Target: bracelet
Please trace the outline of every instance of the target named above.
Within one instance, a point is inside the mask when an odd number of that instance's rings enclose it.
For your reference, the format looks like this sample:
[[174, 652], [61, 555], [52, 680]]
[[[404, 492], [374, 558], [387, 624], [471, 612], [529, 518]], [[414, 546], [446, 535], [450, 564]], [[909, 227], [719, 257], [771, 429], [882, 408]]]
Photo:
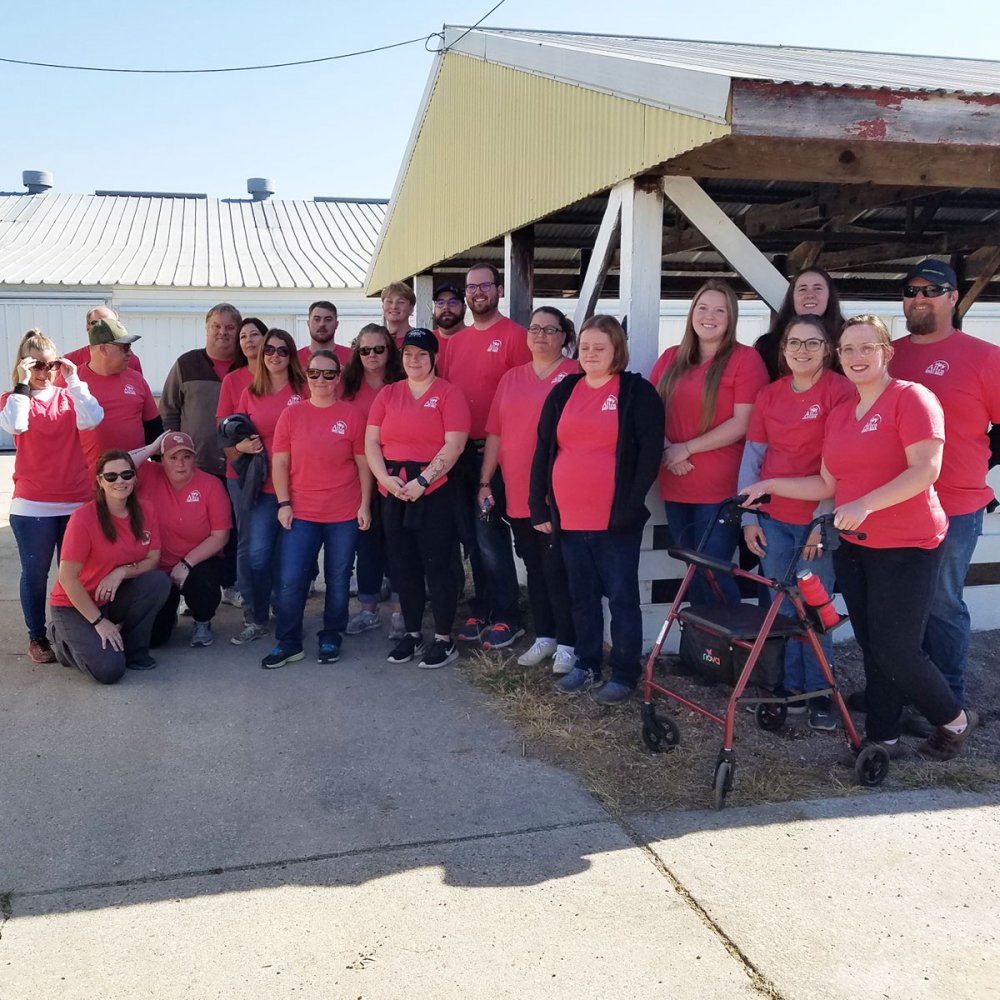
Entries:
[[178, 561], [189, 570], [189, 572], [193, 570], [194, 567], [188, 562], [186, 558], [182, 558]]
[[279, 501], [277, 505], [278, 509], [291, 506], [291, 500], [285, 500], [283, 501]]
[[479, 485], [480, 488], [491, 488], [491, 483], [489, 482], [480, 482]]
[[418, 474], [415, 478], [415, 480], [422, 488], [426, 489], [429, 487], [430, 483], [424, 478], [422, 474]]
[[92, 627], [97, 627], [101, 622], [105, 620], [105, 617], [103, 613], [100, 613], [97, 619], [90, 623]]

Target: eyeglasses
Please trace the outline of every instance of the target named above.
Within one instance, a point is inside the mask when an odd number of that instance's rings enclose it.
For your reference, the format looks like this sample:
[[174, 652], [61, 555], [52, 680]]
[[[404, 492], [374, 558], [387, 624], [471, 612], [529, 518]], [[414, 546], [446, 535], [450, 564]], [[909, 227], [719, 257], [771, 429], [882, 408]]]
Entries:
[[811, 338], [804, 340], [794, 338], [790, 338], [785, 341], [784, 346], [786, 350], [794, 352], [804, 349], [810, 353], [818, 352], [824, 345], [824, 340], [817, 338]]
[[547, 336], [554, 336], [563, 332], [561, 328], [553, 325], [547, 326], [541, 326], [533, 324], [527, 328], [527, 333], [534, 335], [543, 334]]
[[364, 347], [359, 347], [358, 352], [362, 357], [366, 357], [372, 354], [379, 356], [386, 352], [387, 348], [386, 345], [376, 345], [378, 346]]
[[864, 358], [871, 357], [876, 351], [885, 345], [874, 343], [864, 343], [856, 346], [849, 345], [836, 348], [838, 355], [842, 358], [850, 358], [856, 355]]
[[485, 281], [487, 282], [475, 283], [470, 283], [465, 286], [465, 290], [467, 294], [473, 294], [477, 291], [488, 292], [493, 287], [497, 287], [497, 283], [492, 281]]
[[332, 370], [327, 369], [323, 370], [312, 368], [306, 369], [306, 375], [309, 380], [317, 381], [321, 378], [326, 381], [332, 381], [340, 377], [341, 373], [340, 369]]
[[35, 360], [32, 367], [35, 371], [42, 372], [50, 372], [58, 370], [61, 365], [61, 361], [55, 360], [47, 362], [45, 361]]
[[113, 342], [115, 346], [121, 350], [123, 354], [130, 354], [132, 350], [131, 344], [126, 344], [118, 342]]
[[99, 474], [99, 478], [101, 478], [108, 483], [113, 483], [120, 479], [125, 482], [133, 480], [136, 476], [136, 473], [133, 469], [120, 472], [103, 472]]
[[278, 357], [287, 358], [290, 356], [291, 352], [289, 348], [285, 345], [278, 346], [271, 344], [267, 344], [263, 346], [262, 351], [265, 356], [271, 356], [276, 354]]
[[902, 293], [904, 298], [915, 298], [921, 294], [927, 298], [936, 298], [941, 296], [954, 290], [949, 285], [928, 284], [923, 286], [905, 285]]
[[449, 298], [447, 299], [438, 299], [434, 300], [435, 307], [454, 307], [461, 304], [460, 300], [453, 298]]

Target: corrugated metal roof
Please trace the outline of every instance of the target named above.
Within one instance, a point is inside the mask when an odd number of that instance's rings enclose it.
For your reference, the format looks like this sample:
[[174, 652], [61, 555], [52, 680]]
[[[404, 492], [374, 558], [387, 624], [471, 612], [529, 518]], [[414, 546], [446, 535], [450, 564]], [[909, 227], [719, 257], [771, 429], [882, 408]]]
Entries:
[[386, 202], [351, 199], [306, 201], [270, 199], [266, 201], [123, 196], [78, 195], [50, 192], [43, 194], [0, 194], [0, 284], [294, 289], [361, 288], [386, 214]]
[[618, 57], [690, 71], [724, 75], [734, 79], [761, 79], [775, 82], [917, 91], [938, 91], [972, 94], [1000, 94], [1000, 62], [930, 56], [729, 43], [492, 28], [477, 28], [458, 47], [464, 50], [470, 37], [483, 36], [486, 40], [486, 57], [490, 59], [489, 40], [491, 36], [584, 52]]

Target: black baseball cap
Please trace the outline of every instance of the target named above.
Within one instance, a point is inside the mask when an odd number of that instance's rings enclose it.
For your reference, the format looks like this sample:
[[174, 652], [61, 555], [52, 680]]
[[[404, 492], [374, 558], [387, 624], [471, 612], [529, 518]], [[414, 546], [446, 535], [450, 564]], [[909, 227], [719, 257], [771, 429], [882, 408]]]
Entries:
[[410, 330], [404, 337], [400, 349], [402, 350], [409, 346], [413, 346], [435, 355], [439, 349], [438, 339], [432, 331], [424, 328], [416, 328]]
[[433, 292], [433, 299], [439, 298], [441, 294], [447, 292], [455, 295], [459, 300], [464, 301], [464, 290], [459, 288], [455, 283], [448, 282], [438, 285]]
[[927, 258], [909, 268], [903, 284], [909, 284], [914, 278], [922, 278], [932, 283], [940, 285], [947, 285], [956, 290], [958, 286], [956, 273], [951, 266], [944, 262], [933, 258]]

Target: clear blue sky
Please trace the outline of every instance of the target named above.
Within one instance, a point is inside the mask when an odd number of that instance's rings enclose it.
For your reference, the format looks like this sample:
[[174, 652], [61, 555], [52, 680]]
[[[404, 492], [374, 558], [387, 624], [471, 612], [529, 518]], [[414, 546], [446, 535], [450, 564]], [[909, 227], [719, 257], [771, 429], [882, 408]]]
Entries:
[[[280, 197], [308, 198], [317, 195], [389, 197], [433, 58], [420, 43], [400, 49], [317, 66], [250, 73], [179, 77], [81, 73], [0, 64], [3, 134], [0, 156], [0, 190], [20, 191], [22, 169], [52, 170], [58, 190], [84, 193], [107, 189], [199, 191], [213, 196], [242, 197], [247, 176], [272, 176]], [[0, 57], [51, 62], [153, 68], [249, 65], [326, 56], [429, 35], [445, 24], [473, 24], [496, 2], [371, 0], [350, 3], [292, 0], [281, 2], [106, 0], [56, 0], [50, 4], [5, 4]], [[867, 0], [844, 0], [828, 5], [721, 0], [701, 4], [660, 0], [507, 0], [485, 25], [987, 58], [996, 57], [995, 4], [974, 0], [948, 8], [938, 3], [889, 4]], [[473, 120], [462, 124], [469, 135], [490, 123]]]

